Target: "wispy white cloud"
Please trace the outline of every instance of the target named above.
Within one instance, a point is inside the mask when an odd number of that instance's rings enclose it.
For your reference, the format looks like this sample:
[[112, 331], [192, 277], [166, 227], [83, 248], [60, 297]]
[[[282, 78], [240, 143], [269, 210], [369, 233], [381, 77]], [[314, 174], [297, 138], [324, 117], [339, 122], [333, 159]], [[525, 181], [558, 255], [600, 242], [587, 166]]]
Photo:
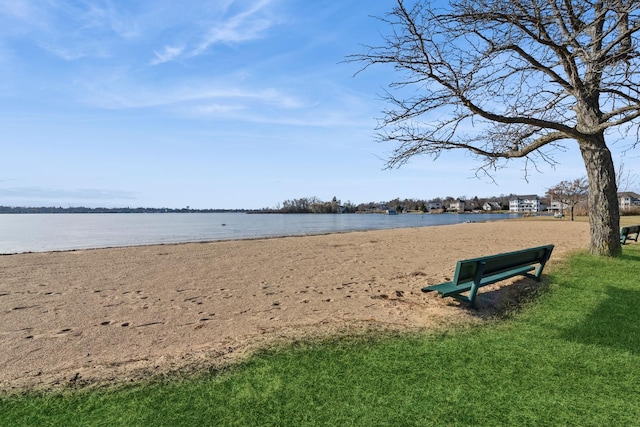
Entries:
[[156, 65], [171, 61], [180, 56], [184, 50], [184, 46], [177, 47], [169, 46], [165, 46], [161, 52], [154, 51], [156, 57], [151, 61], [151, 65]]
[[253, 89], [246, 87], [235, 86], [223, 83], [215, 84], [193, 84], [164, 89], [135, 87], [126, 84], [122, 86], [115, 82], [113, 86], [102, 85], [98, 87], [92, 87], [87, 90], [90, 94], [86, 97], [85, 102], [101, 108], [110, 109], [134, 109], [179, 106], [202, 104], [207, 105], [230, 105], [230, 111], [258, 105], [267, 105], [279, 109], [294, 110], [308, 107], [310, 103], [301, 98], [274, 88]]
[[208, 121], [223, 120], [228, 123], [254, 123], [314, 127], [324, 127], [361, 126], [368, 129], [374, 126], [372, 106], [343, 88], [326, 85], [325, 91], [331, 102], [323, 102], [314, 95], [305, 96], [297, 94], [294, 87], [283, 89], [275, 87], [257, 88], [248, 83], [244, 85], [222, 81], [215, 84], [204, 82], [165, 88], [125, 84], [117, 80], [111, 83], [87, 88], [84, 102], [94, 107], [112, 110], [154, 110], [177, 117]]
[[219, 3], [214, 10], [193, 10], [193, 20], [175, 24], [177, 31], [174, 39], [170, 39], [161, 49], [153, 50], [154, 58], [150, 61], [150, 65], [157, 65], [184, 58], [193, 58], [209, 52], [214, 46], [222, 44], [239, 44], [261, 39], [267, 36], [267, 31], [277, 25], [281, 21], [272, 9], [277, 0], [253, 0], [245, 1], [231, 0], [224, 3]]
[[57, 57], [66, 61], [73, 61], [87, 56], [89, 53], [94, 51], [93, 49], [89, 49], [86, 47], [77, 46], [73, 47], [67, 47], [61, 44], [54, 43], [43, 41], [37, 43], [39, 46]]
[[[0, 3], [0, 42], [4, 36], [27, 38], [38, 46], [67, 61], [82, 58], [108, 55], [116, 58], [133, 54], [137, 56], [145, 50], [153, 58], [146, 60], [147, 64], [158, 65], [185, 57], [192, 58], [207, 52], [217, 44], [243, 43], [265, 37], [268, 30], [279, 22], [273, 6], [280, 0], [234, 0], [218, 1], [211, 4], [197, 0], [181, 2], [165, 0], [141, 0], [136, 2], [105, 0], [74, 2], [58, 0], [13, 0]], [[150, 43], [160, 43], [160, 47], [153, 47]]]
[[80, 3], [73, 3], [56, 0], [43, 1], [29, 0], [17, 0], [0, 4], [0, 37], [7, 38], [21, 38], [25, 41], [29, 42], [66, 61], [70, 61], [90, 56], [102, 57], [114, 33], [110, 23], [115, 17], [111, 8], [104, 4], [84, 2]]
[[12, 0], [0, 3], [0, 41], [4, 38], [21, 38], [49, 52], [66, 61], [90, 57], [120, 57], [134, 53], [140, 46], [144, 46], [145, 38], [152, 39], [171, 25], [170, 13], [164, 5], [171, 3], [159, 0], [145, 4], [143, 0], [136, 2], [105, 0], [71, 2], [64, 0]]
[[265, 31], [271, 27], [277, 22], [269, 12], [268, 6], [272, 4], [273, 0], [261, 0], [251, 5], [245, 10], [236, 14], [225, 20], [221, 20], [212, 24], [211, 28], [191, 53], [192, 56], [197, 56], [205, 52], [212, 46], [221, 43], [236, 43], [249, 41], [263, 37]]

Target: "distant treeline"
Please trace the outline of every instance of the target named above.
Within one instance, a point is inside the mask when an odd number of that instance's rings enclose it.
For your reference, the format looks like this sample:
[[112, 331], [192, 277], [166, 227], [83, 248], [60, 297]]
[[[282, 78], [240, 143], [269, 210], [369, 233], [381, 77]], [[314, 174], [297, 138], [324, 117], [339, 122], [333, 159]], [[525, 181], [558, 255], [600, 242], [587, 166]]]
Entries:
[[80, 207], [14, 207], [0, 206], [0, 214], [33, 214], [56, 213], [215, 213], [238, 212], [246, 212], [246, 210], [238, 209], [199, 209], [183, 208], [179, 209], [163, 208], [142, 208], [144, 207], [132, 208], [128, 207], [122, 208], [108, 208], [100, 207], [96, 208]]
[[430, 205], [439, 203], [445, 212], [455, 200], [465, 200], [465, 211], [481, 209], [484, 203], [491, 202], [500, 209], [509, 210], [509, 200], [513, 195], [483, 198], [475, 197], [471, 199], [447, 197], [427, 200], [423, 199], [401, 199], [397, 198], [389, 201], [361, 203], [357, 205], [349, 201], [343, 203], [335, 197], [330, 201], [323, 201], [315, 197], [305, 197], [297, 199], [286, 200], [272, 208], [267, 208], [249, 212], [272, 213], [353, 213], [382, 212], [386, 210], [394, 210], [398, 212], [428, 212]]

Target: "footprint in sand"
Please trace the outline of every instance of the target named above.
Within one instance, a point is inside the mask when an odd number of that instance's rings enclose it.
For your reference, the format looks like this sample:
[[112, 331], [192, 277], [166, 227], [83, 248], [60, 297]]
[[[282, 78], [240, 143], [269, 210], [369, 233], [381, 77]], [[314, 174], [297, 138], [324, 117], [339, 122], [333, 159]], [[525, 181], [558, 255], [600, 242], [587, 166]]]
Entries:
[[39, 334], [29, 335], [24, 338], [28, 339], [52, 338], [56, 338], [69, 337], [78, 336], [82, 335], [82, 331], [74, 331], [73, 328], [63, 328], [63, 329], [51, 331], [45, 332], [47, 333]]

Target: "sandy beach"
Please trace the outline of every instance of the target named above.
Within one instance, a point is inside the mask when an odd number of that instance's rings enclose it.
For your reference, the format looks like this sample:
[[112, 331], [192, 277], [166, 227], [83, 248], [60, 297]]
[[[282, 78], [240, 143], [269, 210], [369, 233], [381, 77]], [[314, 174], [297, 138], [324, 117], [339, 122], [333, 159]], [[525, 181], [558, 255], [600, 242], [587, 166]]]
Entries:
[[510, 220], [495, 222], [298, 237], [23, 254], [0, 256], [0, 390], [7, 392], [127, 382], [152, 375], [214, 368], [232, 363], [273, 342], [382, 328], [395, 330], [435, 329], [468, 322], [483, 322], [520, 288], [537, 285], [529, 279], [514, 279], [482, 289], [475, 311], [455, 300], [420, 291], [421, 287], [451, 279], [456, 260], [554, 243], [551, 267], [570, 251], [589, 248], [589, 230], [587, 222]]

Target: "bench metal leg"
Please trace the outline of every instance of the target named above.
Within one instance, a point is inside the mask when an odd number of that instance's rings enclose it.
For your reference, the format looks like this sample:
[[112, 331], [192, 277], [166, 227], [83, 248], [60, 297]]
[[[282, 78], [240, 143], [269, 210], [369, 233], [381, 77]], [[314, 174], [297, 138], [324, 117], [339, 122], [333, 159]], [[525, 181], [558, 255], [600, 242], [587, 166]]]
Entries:
[[486, 264], [485, 262], [479, 262], [478, 265], [474, 280], [469, 293], [469, 308], [475, 308], [475, 302], [477, 293], [479, 288]]
[[551, 251], [547, 250], [537, 269], [536, 268], [535, 277], [536, 281], [540, 282], [542, 272], [551, 255]]

